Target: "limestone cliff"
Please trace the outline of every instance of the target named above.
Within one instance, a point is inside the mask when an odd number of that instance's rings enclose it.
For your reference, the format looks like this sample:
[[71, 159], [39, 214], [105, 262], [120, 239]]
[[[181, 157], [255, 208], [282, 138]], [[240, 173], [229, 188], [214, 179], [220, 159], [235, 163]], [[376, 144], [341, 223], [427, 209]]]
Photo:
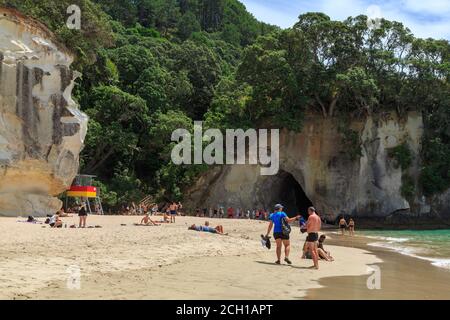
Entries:
[[41, 24], [10, 9], [0, 8], [0, 215], [44, 215], [58, 210], [62, 204], [55, 196], [66, 190], [70, 185], [78, 170], [79, 156], [87, 130], [87, 116], [78, 110], [77, 106], [70, 96], [76, 75], [70, 68], [73, 58], [64, 47], [56, 42], [53, 35]]
[[305, 212], [307, 206], [313, 204], [325, 219], [333, 223], [340, 214], [351, 215], [358, 218], [359, 223], [369, 226], [383, 225], [412, 226], [412, 225], [445, 226], [450, 220], [449, 194], [431, 199], [425, 199], [418, 190], [415, 195], [408, 199], [403, 198], [401, 190], [403, 172], [394, 159], [388, 155], [388, 150], [406, 142], [413, 155], [412, 165], [407, 169], [407, 173], [412, 179], [417, 189], [420, 165], [420, 151], [423, 132], [423, 122], [420, 114], [411, 113], [404, 119], [399, 119], [394, 113], [378, 119], [372, 117], [359, 121], [353, 121], [350, 126], [358, 135], [362, 155], [354, 159], [350, 158], [338, 129], [337, 119], [324, 119], [319, 116], [309, 116], [306, 120], [303, 130], [299, 133], [283, 131], [280, 136], [280, 173], [275, 176], [261, 176], [258, 166], [242, 165], [217, 167], [204, 174], [188, 192], [185, 204], [187, 208], [206, 207], [218, 205], [247, 208], [271, 208], [276, 203], [281, 202], [285, 204], [289, 213]]

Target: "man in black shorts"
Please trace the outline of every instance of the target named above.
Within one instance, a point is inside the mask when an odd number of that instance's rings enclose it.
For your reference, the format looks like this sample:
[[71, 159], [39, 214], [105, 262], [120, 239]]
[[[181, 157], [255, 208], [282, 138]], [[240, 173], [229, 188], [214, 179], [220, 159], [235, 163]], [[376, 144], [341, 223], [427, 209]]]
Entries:
[[269, 220], [270, 218], [270, 223], [267, 231], [266, 238], [268, 237], [273, 227], [275, 232], [273, 234], [276, 241], [276, 249], [277, 259], [276, 264], [280, 264], [282, 246], [284, 245], [285, 249], [285, 259], [284, 259], [287, 264], [293, 264], [289, 259], [290, 248], [290, 244], [289, 235], [283, 234], [282, 229], [282, 219], [285, 219], [289, 223], [298, 219], [298, 217], [288, 218], [287, 214], [283, 211], [283, 207], [280, 203], [275, 206], [275, 212], [269, 216]]
[[321, 229], [321, 221], [320, 217], [316, 213], [315, 208], [311, 207], [308, 210], [309, 217], [306, 224], [307, 230], [308, 235], [306, 239], [306, 244], [307, 242], [306, 248], [311, 254], [314, 262], [314, 266], [310, 268], [319, 269], [318, 259], [319, 259], [317, 248], [317, 242], [319, 238], [319, 232]]

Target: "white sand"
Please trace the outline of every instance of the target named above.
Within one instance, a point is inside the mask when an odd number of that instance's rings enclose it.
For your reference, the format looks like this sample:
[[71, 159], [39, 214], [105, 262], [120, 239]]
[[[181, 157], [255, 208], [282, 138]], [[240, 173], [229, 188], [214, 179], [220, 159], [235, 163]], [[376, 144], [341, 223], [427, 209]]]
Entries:
[[[367, 265], [380, 262], [376, 257], [362, 250], [351, 248], [326, 246], [337, 260], [332, 263], [322, 262], [320, 271], [306, 269], [313, 261], [300, 259], [300, 250], [306, 235], [302, 235], [293, 227], [291, 259], [294, 266], [279, 266], [272, 264], [276, 260], [274, 248], [269, 251], [261, 246], [259, 235], [266, 232], [267, 222], [240, 220], [227, 220], [209, 219], [212, 225], [222, 224], [230, 236], [223, 236], [186, 230], [189, 224], [203, 224], [205, 218], [177, 217], [177, 224], [164, 224], [158, 227], [136, 227], [131, 224], [140, 221], [140, 217], [106, 216], [88, 216], [88, 225], [103, 225], [102, 229], [53, 229], [39, 225], [16, 222], [17, 218], [0, 218], [0, 299], [60, 299], [236, 299], [273, 299], [272, 293], [277, 292], [277, 299], [289, 299], [302, 298], [309, 288], [318, 287], [317, 280], [324, 277], [356, 275], [367, 274]], [[81, 269], [81, 290], [69, 290], [66, 283], [69, 276], [67, 268], [74, 265]], [[77, 217], [62, 219], [69, 225], [77, 222]]]

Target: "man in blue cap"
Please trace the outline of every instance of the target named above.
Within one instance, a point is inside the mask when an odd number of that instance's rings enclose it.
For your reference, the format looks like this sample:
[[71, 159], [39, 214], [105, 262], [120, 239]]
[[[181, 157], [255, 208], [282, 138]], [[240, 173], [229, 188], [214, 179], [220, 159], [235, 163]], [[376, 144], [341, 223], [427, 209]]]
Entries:
[[284, 261], [288, 264], [293, 264], [289, 259], [290, 248], [290, 244], [289, 235], [283, 234], [282, 225], [282, 220], [285, 219], [289, 223], [298, 219], [300, 217], [289, 218], [283, 210], [283, 206], [280, 204], [275, 205], [275, 212], [269, 216], [270, 223], [267, 232], [266, 237], [268, 237], [273, 227], [274, 232], [273, 234], [276, 241], [276, 249], [277, 259], [276, 264], [280, 264], [282, 245], [284, 245], [285, 249], [285, 257]]

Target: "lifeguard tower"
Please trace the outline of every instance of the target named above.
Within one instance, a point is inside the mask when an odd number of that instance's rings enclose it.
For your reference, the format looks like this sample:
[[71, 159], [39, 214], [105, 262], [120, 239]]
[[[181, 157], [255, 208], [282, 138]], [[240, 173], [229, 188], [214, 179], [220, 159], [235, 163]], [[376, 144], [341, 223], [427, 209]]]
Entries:
[[[70, 188], [66, 193], [66, 208], [67, 210], [68, 200], [69, 197], [75, 198], [79, 198], [86, 203], [86, 209], [90, 215], [94, 213], [102, 215], [104, 214], [101, 202], [100, 193], [98, 188], [92, 185], [93, 178], [97, 176], [89, 175], [83, 175], [81, 174], [76, 176]], [[93, 212], [91, 204], [95, 205], [94, 206], [94, 210]]]

